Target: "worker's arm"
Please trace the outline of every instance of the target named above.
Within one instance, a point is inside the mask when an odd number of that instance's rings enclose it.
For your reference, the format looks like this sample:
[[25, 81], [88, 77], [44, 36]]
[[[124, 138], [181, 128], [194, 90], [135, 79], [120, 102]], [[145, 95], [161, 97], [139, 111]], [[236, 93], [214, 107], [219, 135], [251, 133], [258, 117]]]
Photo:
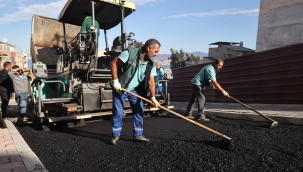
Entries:
[[229, 96], [229, 95], [220, 85], [216, 80], [212, 80], [211, 83], [212, 81], [213, 89], [216, 89], [220, 91], [225, 95], [223, 96]]
[[150, 77], [149, 80], [149, 90], [151, 98], [152, 105], [156, 107], [158, 107], [160, 105], [158, 101], [156, 100], [155, 95], [155, 88], [156, 90], [155, 81], [155, 76], [157, 75], [156, 68], [157, 67], [153, 67], [151, 71]]
[[86, 29], [86, 19], [85, 19], [82, 24], [80, 32], [87, 32]]
[[155, 95], [155, 88], [156, 90], [154, 76], [150, 76], [149, 83], [149, 91], [151, 96], [151, 100], [152, 104], [154, 107], [157, 107], [161, 104], [156, 100]]
[[149, 89], [150, 95], [151, 97], [155, 97], [155, 88], [156, 90], [155, 83], [155, 78], [154, 80], [155, 77], [154, 76], [150, 76], [149, 81]]
[[160, 68], [160, 76], [162, 77], [160, 77], [162, 80], [165, 74], [163, 68]]
[[121, 86], [120, 82], [119, 84], [118, 76], [117, 67], [123, 64], [123, 63], [117, 56], [110, 64], [111, 73], [113, 81], [113, 87], [118, 90], [120, 90]]
[[117, 57], [111, 61], [110, 66], [112, 78], [113, 80], [118, 79], [117, 67], [123, 64], [123, 62]]

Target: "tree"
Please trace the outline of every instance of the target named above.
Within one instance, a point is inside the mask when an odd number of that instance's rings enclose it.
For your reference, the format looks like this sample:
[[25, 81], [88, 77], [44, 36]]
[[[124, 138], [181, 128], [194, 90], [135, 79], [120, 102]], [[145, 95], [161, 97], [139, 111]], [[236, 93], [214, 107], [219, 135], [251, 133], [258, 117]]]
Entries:
[[188, 55], [190, 54], [186, 54], [186, 59], [187, 63], [191, 63], [194, 62], [194, 64], [198, 64], [199, 60], [200, 62], [200, 57], [199, 56], [195, 56], [192, 54]]
[[200, 61], [200, 57], [199, 56], [195, 56], [192, 54], [186, 54], [182, 49], [179, 51], [175, 50], [171, 48], [170, 50], [171, 52], [171, 56], [168, 58], [172, 61], [170, 62], [171, 68], [178, 68], [186, 66], [189, 62], [190, 63], [194, 62], [196, 65]]
[[170, 50], [171, 52], [171, 56], [168, 58], [171, 60], [170, 65], [171, 63], [171, 68], [177, 68], [184, 67], [186, 64], [185, 56], [185, 52], [181, 49], [180, 51], [175, 50], [171, 48]]

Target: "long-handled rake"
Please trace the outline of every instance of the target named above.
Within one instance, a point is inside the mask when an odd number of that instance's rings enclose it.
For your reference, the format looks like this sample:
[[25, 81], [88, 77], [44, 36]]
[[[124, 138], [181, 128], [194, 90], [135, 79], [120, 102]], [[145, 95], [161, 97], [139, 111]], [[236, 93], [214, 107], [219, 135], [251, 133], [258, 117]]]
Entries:
[[[221, 142], [226, 143], [228, 144], [228, 148], [231, 142], [231, 138], [219, 132], [205, 126], [199, 123], [187, 118], [184, 116], [175, 112], [160, 105], [158, 107], [171, 113], [179, 117], [192, 123], [217, 135], [221, 137], [222, 137], [222, 138]], [[123, 88], [120, 88], [122, 89], [120, 90], [128, 93], [147, 102], [152, 104], [153, 103], [149, 100], [141, 96], [131, 92]], [[224, 146], [226, 146], [225, 144]]]
[[268, 120], [273, 122], [270, 126], [270, 128], [276, 127], [278, 124], [278, 122], [264, 115], [257, 111], [245, 104], [236, 99], [231, 96], [228, 96], [228, 98], [230, 98], [242, 105], [247, 108], [255, 112], [265, 118], [268, 119]]

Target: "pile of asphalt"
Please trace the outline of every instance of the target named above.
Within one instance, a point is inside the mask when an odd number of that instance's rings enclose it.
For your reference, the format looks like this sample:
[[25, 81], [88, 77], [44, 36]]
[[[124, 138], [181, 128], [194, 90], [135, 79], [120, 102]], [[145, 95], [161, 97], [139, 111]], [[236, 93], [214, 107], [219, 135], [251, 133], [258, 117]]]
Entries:
[[37, 131], [31, 126], [17, 127], [17, 128], [28, 144], [49, 171], [145, 171], [303, 171], [303, 127], [301, 126], [279, 124], [276, 128], [269, 129], [271, 122], [268, 123], [226, 119], [212, 116], [210, 122], [200, 122], [204, 125], [222, 133], [232, 138], [232, 143], [224, 143], [220, 142], [221, 138], [212, 133], [178, 117], [171, 115], [166, 116], [145, 118], [144, 135], [152, 140], [149, 144], [132, 143], [132, 118], [123, 118], [124, 124], [122, 134], [117, 144], [113, 146], [108, 143], [111, 137], [111, 121], [107, 120], [87, 123], [85, 126], [69, 128], [63, 128], [57, 127], [47, 132], [41, 131]]

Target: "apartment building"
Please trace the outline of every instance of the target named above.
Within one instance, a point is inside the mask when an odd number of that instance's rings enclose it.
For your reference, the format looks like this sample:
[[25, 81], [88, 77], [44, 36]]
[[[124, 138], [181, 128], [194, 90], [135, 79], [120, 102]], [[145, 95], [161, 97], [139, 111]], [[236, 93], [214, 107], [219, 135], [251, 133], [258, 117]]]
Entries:
[[[255, 53], [255, 50], [250, 49], [245, 47], [243, 47], [243, 42], [217, 42], [209, 44], [211, 47], [209, 48], [208, 57], [212, 57], [217, 59], [219, 58], [224, 59], [241, 56]], [[213, 47], [214, 46], [216, 47]]]
[[11, 44], [4, 42], [0, 41], [0, 60], [1, 68], [3, 67], [3, 63], [7, 61], [11, 62], [14, 65], [19, 65], [17, 66], [24, 68], [28, 68], [25, 65], [27, 61], [27, 59], [26, 61], [27, 55], [24, 51], [21, 53], [17, 54], [15, 50], [15, 46]]

